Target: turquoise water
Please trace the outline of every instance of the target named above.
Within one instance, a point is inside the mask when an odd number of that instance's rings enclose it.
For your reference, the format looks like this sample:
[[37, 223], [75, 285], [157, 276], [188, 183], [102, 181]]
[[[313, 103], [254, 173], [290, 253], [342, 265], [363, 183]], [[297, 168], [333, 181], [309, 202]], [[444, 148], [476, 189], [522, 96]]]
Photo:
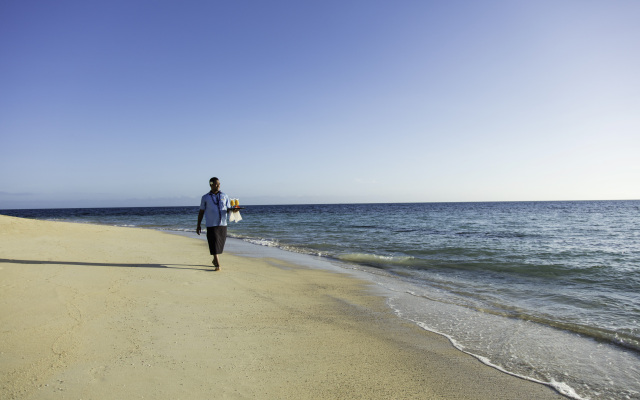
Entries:
[[[640, 220], [640, 201], [594, 201], [581, 202], [448, 203], [251, 206], [242, 211], [243, 221], [229, 226], [229, 235], [245, 242], [318, 258], [350, 271], [365, 275], [387, 294], [389, 306], [401, 317], [446, 336], [459, 348], [504, 371], [548, 384], [570, 397], [614, 399], [640, 398]], [[190, 232], [195, 229], [197, 207], [86, 209], [0, 211], [11, 215]]]

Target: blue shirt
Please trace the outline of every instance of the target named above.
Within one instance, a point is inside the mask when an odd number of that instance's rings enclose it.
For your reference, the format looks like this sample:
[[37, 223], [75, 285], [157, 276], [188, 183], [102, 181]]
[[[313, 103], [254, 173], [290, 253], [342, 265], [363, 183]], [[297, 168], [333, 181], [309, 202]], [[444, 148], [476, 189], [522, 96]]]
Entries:
[[210, 192], [202, 196], [200, 210], [204, 210], [204, 213], [207, 227], [222, 226], [227, 226], [227, 209], [230, 208], [230, 201], [228, 197], [225, 193], [219, 191], [216, 195]]

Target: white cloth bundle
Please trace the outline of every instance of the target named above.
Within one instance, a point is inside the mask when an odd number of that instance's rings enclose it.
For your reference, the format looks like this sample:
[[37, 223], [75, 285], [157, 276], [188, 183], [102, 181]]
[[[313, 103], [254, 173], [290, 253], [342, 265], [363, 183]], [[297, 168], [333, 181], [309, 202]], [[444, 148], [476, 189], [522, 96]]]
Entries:
[[229, 222], [237, 222], [242, 220], [239, 209], [235, 211], [230, 211], [229, 220]]

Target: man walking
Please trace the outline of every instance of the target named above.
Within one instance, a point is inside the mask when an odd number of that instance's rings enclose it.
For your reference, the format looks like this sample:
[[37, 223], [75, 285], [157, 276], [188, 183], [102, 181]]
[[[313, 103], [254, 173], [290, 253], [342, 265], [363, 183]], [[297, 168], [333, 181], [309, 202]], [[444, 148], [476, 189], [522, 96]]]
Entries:
[[213, 257], [214, 272], [220, 270], [219, 254], [222, 254], [226, 240], [227, 232], [227, 211], [230, 207], [230, 201], [227, 195], [220, 191], [220, 180], [216, 177], [210, 178], [210, 192], [202, 196], [198, 218], [196, 231], [199, 236], [201, 232], [201, 223], [204, 215], [206, 219], [207, 236], [210, 252]]

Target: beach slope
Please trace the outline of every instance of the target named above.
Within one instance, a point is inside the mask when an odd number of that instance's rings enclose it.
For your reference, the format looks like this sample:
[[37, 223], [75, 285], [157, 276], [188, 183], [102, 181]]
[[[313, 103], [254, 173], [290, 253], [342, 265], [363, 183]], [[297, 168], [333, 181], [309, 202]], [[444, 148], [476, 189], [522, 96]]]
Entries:
[[0, 399], [450, 399], [563, 399], [549, 388], [499, 372], [456, 350], [446, 339], [423, 330], [396, 317], [366, 283], [347, 275], [287, 264], [279, 260], [226, 255], [222, 257], [222, 271], [212, 272], [206, 242], [151, 230], [31, 220], [0, 216]]

